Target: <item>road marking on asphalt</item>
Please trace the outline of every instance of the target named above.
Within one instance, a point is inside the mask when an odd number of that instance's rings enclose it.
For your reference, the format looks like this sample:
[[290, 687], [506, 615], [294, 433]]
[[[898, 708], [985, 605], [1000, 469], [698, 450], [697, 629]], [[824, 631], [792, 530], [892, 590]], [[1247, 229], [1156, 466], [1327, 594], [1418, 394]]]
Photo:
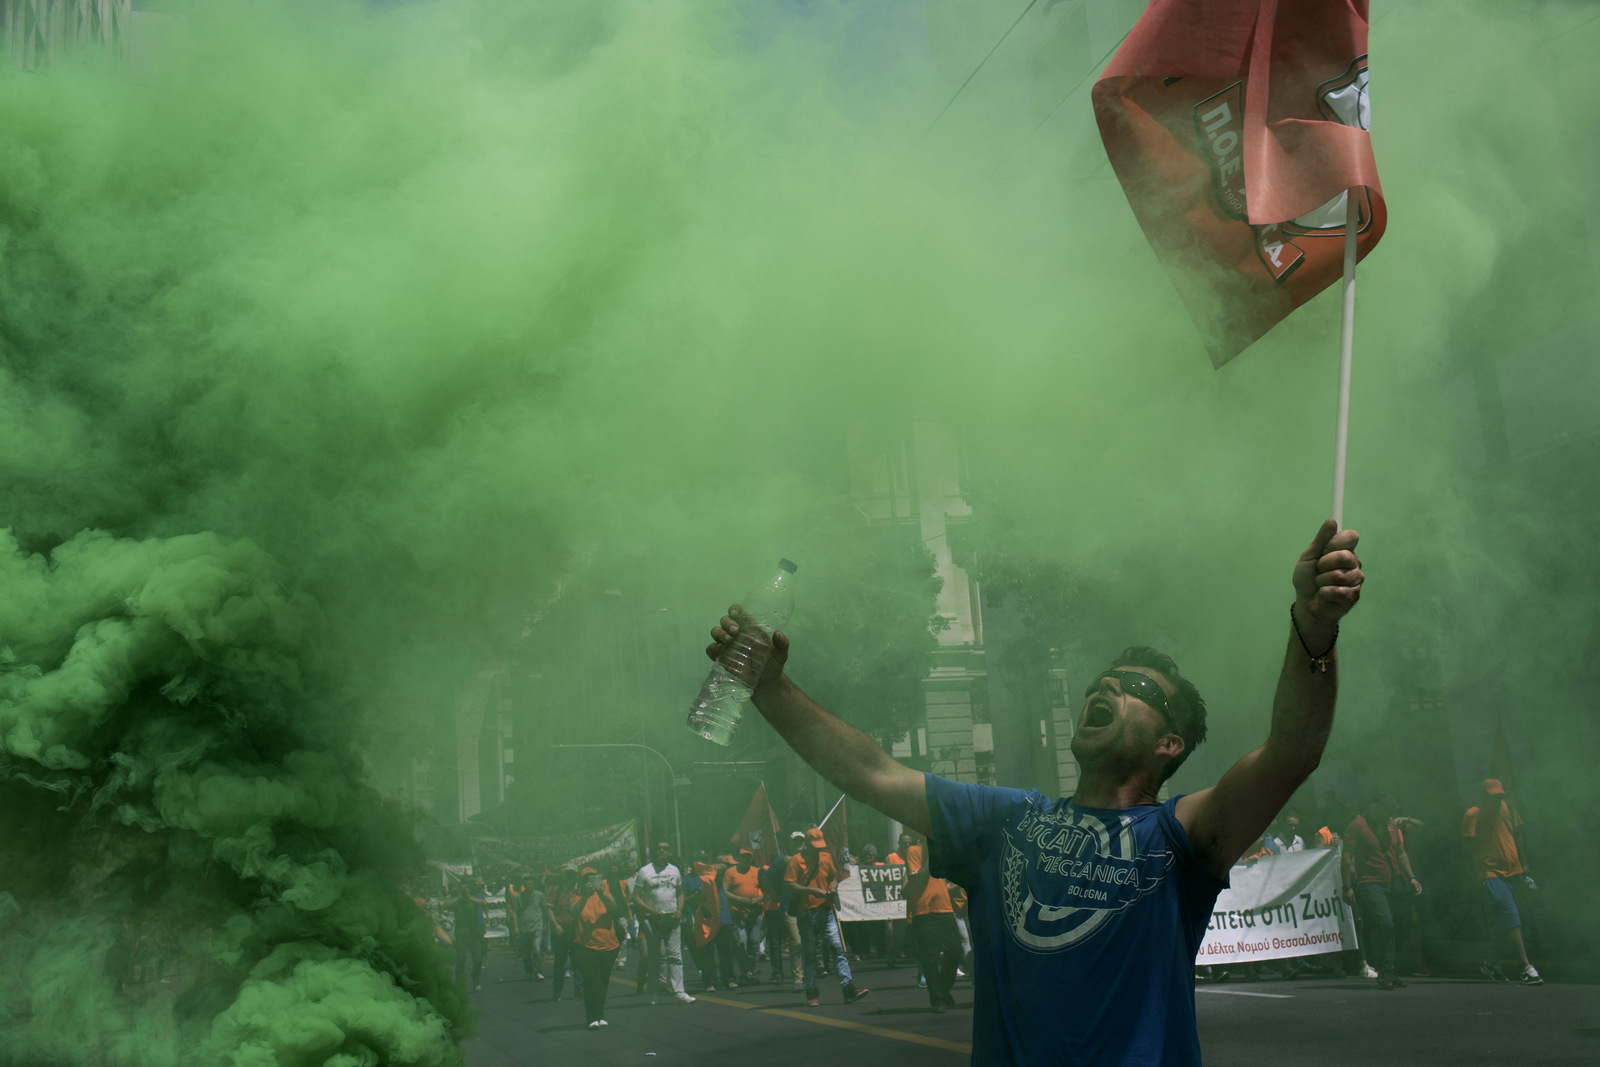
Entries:
[[[779, 1007], [772, 1007], [699, 994], [697, 1000], [741, 1010], [754, 1011], [853, 1031], [905, 1042], [959, 1053], [970, 1056], [973, 1047], [969, 1044], [817, 1014], [813, 1014]], [[633, 981], [617, 977], [613, 981], [630, 986], [636, 986]]]
[[755, 1007], [766, 1014], [774, 1014], [906, 1042], [955, 1052], [970, 1056], [972, 1052], [972, 1045], [934, 1037], [890, 1029], [823, 1015], [814, 1015], [788, 1009]]
[[1293, 995], [1255, 992], [1206, 988], [1197, 988], [1196, 993], [1204, 993], [1275, 999], [1293, 999]]

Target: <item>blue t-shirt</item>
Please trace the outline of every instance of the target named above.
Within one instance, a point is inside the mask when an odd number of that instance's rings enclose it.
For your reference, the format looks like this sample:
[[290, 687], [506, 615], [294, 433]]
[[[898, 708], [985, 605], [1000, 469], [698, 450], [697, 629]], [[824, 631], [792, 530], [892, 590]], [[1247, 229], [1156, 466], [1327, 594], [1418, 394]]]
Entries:
[[928, 774], [925, 785], [931, 814], [930, 871], [967, 888], [975, 970], [973, 1063], [1099, 1067], [1190, 1067], [1201, 1063], [1194, 1005], [1194, 965], [1217, 895], [1228, 883], [1204, 870], [1174, 813], [1177, 797], [1162, 805], [1113, 810], [1083, 807], [1033, 791], [964, 784]]
[[758, 876], [758, 882], [767, 900], [777, 900], [780, 912], [788, 913], [790, 892], [784, 877], [788, 861], [790, 857], [780, 852], [774, 856], [771, 862]]

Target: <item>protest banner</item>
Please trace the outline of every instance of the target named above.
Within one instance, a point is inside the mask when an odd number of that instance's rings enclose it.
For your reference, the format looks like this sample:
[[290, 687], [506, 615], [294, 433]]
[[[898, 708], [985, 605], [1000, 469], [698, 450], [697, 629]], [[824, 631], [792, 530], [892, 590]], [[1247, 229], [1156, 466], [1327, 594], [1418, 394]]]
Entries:
[[870, 866], [852, 866], [852, 876], [840, 882], [838, 890], [839, 899], [838, 918], [842, 922], [902, 919], [906, 914], [904, 890], [908, 875], [905, 864]]
[[1230, 886], [1218, 896], [1205, 938], [1195, 960], [1198, 965], [1219, 965], [1330, 953], [1358, 947], [1352, 911], [1342, 898], [1338, 849], [1314, 849], [1262, 858], [1248, 865], [1235, 866], [1230, 873]]
[[473, 843], [477, 870], [482, 874], [498, 877], [528, 878], [548, 870], [558, 870], [564, 866], [593, 866], [615, 860], [630, 868], [637, 863], [637, 829], [635, 820], [628, 821], [590, 831], [545, 837], [501, 838], [478, 838]]

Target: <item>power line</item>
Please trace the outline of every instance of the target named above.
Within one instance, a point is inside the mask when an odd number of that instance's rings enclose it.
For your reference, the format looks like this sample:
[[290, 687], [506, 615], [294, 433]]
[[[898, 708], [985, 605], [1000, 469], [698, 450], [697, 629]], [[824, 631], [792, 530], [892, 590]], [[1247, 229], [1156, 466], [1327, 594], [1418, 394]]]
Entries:
[[1094, 64], [1080, 78], [1057, 103], [1001, 161], [997, 166], [997, 170], [1008, 162], [1022, 149], [1035, 133], [1044, 126], [1077, 91], [1092, 74], [1103, 69], [1108, 59], [1122, 44], [1131, 32], [1131, 28]]
[[1037, 3], [1039, 0], [1031, 0], [1014, 22], [996, 42], [980, 62], [969, 75], [924, 132], [924, 136], [930, 133], [993, 55]]

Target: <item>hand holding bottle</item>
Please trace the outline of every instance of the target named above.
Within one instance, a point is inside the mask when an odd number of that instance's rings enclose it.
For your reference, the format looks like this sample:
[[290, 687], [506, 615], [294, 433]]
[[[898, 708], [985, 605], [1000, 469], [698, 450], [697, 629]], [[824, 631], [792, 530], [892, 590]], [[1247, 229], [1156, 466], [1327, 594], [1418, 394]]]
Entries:
[[715, 661], [690, 711], [687, 726], [694, 733], [724, 746], [729, 745], [755, 688], [779, 677], [788, 652], [788, 641], [779, 629], [788, 621], [794, 606], [793, 577], [798, 567], [787, 559], [780, 561], [776, 576], [745, 599], [742, 605], [734, 605], [713, 631], [713, 641], [706, 653]]
[[[742, 625], [757, 626], [740, 605], [734, 604], [711, 631], [712, 643], [706, 647], [706, 655], [714, 661], [720, 660], [735, 644]], [[767, 661], [754, 688], [758, 689], [777, 682], [781, 676], [789, 651], [789, 640], [781, 630], [770, 634], [770, 652]]]

